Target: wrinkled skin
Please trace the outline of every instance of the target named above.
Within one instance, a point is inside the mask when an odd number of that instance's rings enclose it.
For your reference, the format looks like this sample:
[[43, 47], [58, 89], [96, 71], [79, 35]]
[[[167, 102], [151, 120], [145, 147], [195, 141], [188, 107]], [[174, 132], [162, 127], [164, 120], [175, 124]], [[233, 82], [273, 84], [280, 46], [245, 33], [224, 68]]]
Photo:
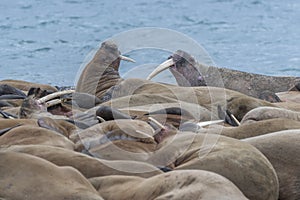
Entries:
[[299, 171], [300, 163], [300, 158], [299, 154], [300, 150], [300, 129], [294, 129], [296, 130], [281, 131], [259, 136], [246, 139], [244, 141], [254, 146], [259, 150], [266, 156], [273, 166], [278, 176], [279, 182], [279, 200], [291, 200], [300, 199], [300, 169]]
[[183, 171], [175, 171], [145, 179], [137, 177], [117, 176], [111, 176], [89, 179], [94, 186], [105, 199], [114, 200], [125, 200], [129, 199], [134, 200], [148, 199], [161, 200], [174, 199], [172, 200], [192, 199], [203, 200], [216, 199], [229, 200], [246, 200], [247, 198], [241, 193], [237, 187], [228, 180], [217, 174], [210, 172], [199, 170], [187, 170]]
[[176, 79], [178, 84], [184, 86], [217, 86], [219, 87], [223, 85], [225, 88], [240, 92], [247, 95], [258, 98], [269, 100], [272, 102], [278, 102], [279, 98], [274, 93], [287, 91], [296, 85], [300, 82], [300, 77], [282, 77], [270, 76], [255, 74], [224, 68], [220, 68], [209, 66], [202, 65], [197, 62], [193, 57], [184, 51], [178, 50], [171, 57], [175, 63], [170, 69]]

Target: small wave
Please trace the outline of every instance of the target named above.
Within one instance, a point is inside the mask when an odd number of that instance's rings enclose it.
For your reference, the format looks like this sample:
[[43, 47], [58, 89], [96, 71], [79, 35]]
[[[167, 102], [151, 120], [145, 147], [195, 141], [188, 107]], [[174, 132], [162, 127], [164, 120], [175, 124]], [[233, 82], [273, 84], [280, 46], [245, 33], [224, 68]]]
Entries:
[[295, 67], [291, 68], [289, 68], [279, 69], [280, 72], [300, 72], [300, 66], [296, 68]]
[[39, 22], [39, 24], [37, 25], [44, 26], [54, 24], [58, 24], [59, 22], [59, 20], [52, 20], [48, 21], [43, 21]]
[[26, 10], [24, 9], [31, 9], [32, 7], [32, 5], [23, 5], [19, 8]]
[[11, 29], [13, 27], [10, 25], [0, 25], [0, 29], [5, 30]]
[[76, 0], [66, 0], [63, 2], [67, 3], [74, 4], [82, 3], [80, 1]]
[[24, 26], [20, 26], [19, 29], [33, 29], [37, 28], [33, 26], [23, 25]]
[[72, 20], [77, 20], [83, 18], [79, 16], [69, 16], [71, 17], [67, 17]]
[[36, 41], [30, 40], [21, 40], [17, 43], [21, 45], [26, 44], [31, 44], [36, 43]]
[[47, 52], [53, 49], [49, 47], [45, 47], [43, 48], [39, 48], [34, 50], [33, 52]]
[[68, 41], [61, 39], [57, 40], [55, 40], [54, 43], [64, 43], [62, 44], [68, 43]]

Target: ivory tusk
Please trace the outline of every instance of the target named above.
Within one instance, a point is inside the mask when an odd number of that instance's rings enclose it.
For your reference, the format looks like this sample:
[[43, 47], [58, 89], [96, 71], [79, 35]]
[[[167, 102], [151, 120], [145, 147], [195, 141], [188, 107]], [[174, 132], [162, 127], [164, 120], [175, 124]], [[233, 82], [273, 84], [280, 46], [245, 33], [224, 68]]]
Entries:
[[105, 118], [104, 120], [103, 118], [99, 116], [95, 117], [102, 123], [103, 122], [105, 122]]
[[201, 122], [197, 123], [198, 126], [203, 127], [209, 125], [216, 124], [224, 122], [224, 120], [212, 120], [214, 121], [209, 121]]
[[145, 137], [143, 138], [149, 138], [154, 140], [154, 137], [143, 132], [139, 130], [136, 130], [136, 132], [142, 135], [143, 136]]
[[120, 55], [119, 58], [122, 60], [135, 63], [136, 61], [128, 57]]
[[159, 127], [162, 129], [165, 129], [165, 127], [159, 122], [153, 118], [151, 117], [147, 118], [154, 123]]
[[146, 80], [150, 80], [155, 76], [161, 72], [169, 68], [176, 63], [174, 61], [171, 57], [171, 59], [169, 59], [161, 64], [155, 69], [151, 72], [151, 73], [146, 79]]
[[230, 115], [233, 120], [238, 124], [239, 127], [240, 125], [240, 123], [237, 119], [232, 113], [231, 115]]
[[61, 101], [63, 100], [57, 99], [53, 99], [53, 100], [46, 102], [46, 107], [48, 108], [52, 106], [57, 105], [63, 102]]
[[65, 91], [61, 91], [53, 93], [43, 97], [38, 100], [37, 99], [37, 103], [41, 104], [46, 102], [54, 98], [58, 97], [62, 95], [73, 93], [76, 91], [74, 90], [63, 90]]

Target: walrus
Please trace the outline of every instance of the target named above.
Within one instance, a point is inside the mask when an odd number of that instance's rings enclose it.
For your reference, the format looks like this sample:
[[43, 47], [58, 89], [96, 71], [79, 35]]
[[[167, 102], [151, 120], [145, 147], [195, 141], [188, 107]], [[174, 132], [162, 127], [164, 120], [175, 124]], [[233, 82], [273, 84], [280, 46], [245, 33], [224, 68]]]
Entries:
[[21, 97], [26, 97], [26, 94], [22, 91], [21, 90], [14, 87], [10, 85], [4, 84], [0, 84], [0, 96], [7, 95], [15, 95]]
[[96, 116], [100, 117], [106, 121], [110, 120], [119, 119], [131, 119], [133, 118], [129, 115], [126, 115], [128, 114], [122, 112], [117, 109], [107, 106], [99, 106], [96, 112]]
[[150, 163], [155, 166], [166, 166], [174, 170], [191, 169], [208, 170], [219, 174], [225, 177], [231, 181], [250, 199], [278, 199], [278, 183], [276, 174], [270, 162], [256, 149], [252, 146], [244, 142], [223, 136], [212, 134], [197, 134], [189, 132], [178, 132], [174, 129], [165, 126], [161, 131], [152, 131], [150, 125], [140, 122], [141, 126], [137, 128], [136, 120], [124, 120], [116, 120], [98, 124], [85, 130], [81, 134], [82, 141], [90, 154], [101, 159], [116, 160], [132, 160]]
[[0, 138], [0, 145], [20, 145], [37, 144], [53, 146], [64, 148], [72, 150], [74, 149], [74, 143], [71, 141], [66, 137], [54, 131], [39, 127], [27, 125], [23, 125], [14, 128], [8, 131], [3, 135]]
[[57, 89], [57, 88], [47, 84], [44, 84], [29, 82], [21, 80], [14, 80], [8, 79], [6, 80], [2, 80], [1, 79], [0, 84], [5, 85], [5, 84], [13, 87], [23, 91], [29, 91], [31, 87], [32, 88], [41, 88], [43, 90], [47, 90], [53, 92], [59, 91]]
[[103, 198], [113, 200], [125, 200], [129, 199], [133, 200], [150, 199], [155, 199], [160, 200], [167, 199], [178, 200], [187, 199], [191, 200], [208, 199], [206, 200], [212, 199], [233, 200], [245, 200], [247, 199], [239, 189], [227, 179], [215, 173], [202, 170], [183, 170], [181, 171], [175, 171], [151, 177], [146, 179], [138, 177], [118, 176], [109, 176], [89, 179], [89, 180]]
[[254, 121], [251, 123], [243, 123], [239, 126], [235, 127], [225, 127], [221, 125], [212, 125], [206, 128], [202, 128], [197, 125], [197, 123], [192, 122], [188, 122], [188, 126], [185, 126], [185, 123], [182, 124], [182, 128], [187, 131], [191, 131], [196, 133], [209, 134], [221, 134], [221, 135], [233, 138], [239, 139], [243, 139], [267, 134], [274, 132], [293, 129], [300, 129], [300, 122], [298, 121], [293, 120], [284, 118], [275, 118], [273, 119], [268, 119], [261, 121]]
[[300, 103], [300, 91], [288, 91], [284, 92], [276, 93], [277, 96], [284, 102], [289, 102], [289, 103], [291, 102]]
[[75, 199], [104, 200], [85, 177], [72, 167], [59, 167], [45, 160], [25, 153], [5, 152], [0, 152], [0, 197], [6, 199], [23, 200], [25, 199], [30, 200], [45, 199], [43, 200], [66, 199]]
[[69, 91], [64, 91], [53, 93], [48, 94], [50, 95], [45, 96], [48, 92], [39, 88], [31, 88], [27, 96], [22, 103], [21, 108], [20, 106], [19, 118], [30, 118], [49, 117], [63, 119], [68, 119], [66, 118], [72, 115], [72, 113], [71, 109], [63, 106], [61, 104], [52, 106], [53, 105], [47, 105], [48, 102], [46, 102], [49, 98], [47, 97], [55, 96], [53, 97], [60, 96], [60, 93], [69, 93]]
[[73, 167], [76, 169], [87, 178], [114, 175], [126, 175], [144, 177], [144, 178], [151, 177], [155, 175], [162, 174], [163, 172], [157, 168], [149, 164], [135, 161], [117, 161], [119, 160], [111, 161], [96, 158], [80, 153], [70, 150], [58, 147], [42, 145], [13, 145], [6, 147], [7, 146], [0, 147], [0, 151], [10, 151], [24, 153], [36, 156], [44, 159], [58, 166], [68, 166]]
[[300, 123], [300, 112], [293, 111], [281, 108], [267, 107], [259, 107], [250, 111], [245, 115], [241, 121], [241, 124], [251, 123], [254, 121], [259, 121], [268, 119], [279, 118], [291, 119], [292, 120], [299, 121]]
[[272, 133], [260, 136], [249, 138], [242, 140], [254, 146], [264, 154], [273, 166], [277, 174], [279, 181], [279, 200], [293, 200], [300, 199], [300, 169], [299, 171], [300, 163], [300, 158], [299, 154], [300, 150], [300, 129], [293, 130], [289, 130], [277, 132]]
[[[249, 96], [266, 100], [273, 102], [278, 102], [279, 100], [275, 93], [287, 91], [296, 85], [300, 82], [300, 77], [289, 77], [269, 76], [263, 75], [244, 72], [225, 68], [221, 68], [210, 66], [208, 66], [198, 63], [191, 55], [184, 51], [178, 50], [166, 61], [160, 65], [149, 75], [147, 79], [149, 80], [162, 71], [169, 68], [171, 72], [174, 76], [178, 84], [182, 86], [220, 86], [220, 81], [225, 88], [240, 92]], [[223, 80], [216, 80], [216, 77], [219, 77]]]
[[120, 81], [118, 70], [121, 59], [133, 62], [135, 61], [121, 55], [118, 49], [116, 44], [111, 41], [107, 41], [102, 43], [100, 49], [96, 53], [91, 61], [87, 65], [83, 70], [76, 85], [76, 92], [85, 93], [91, 94], [97, 97], [101, 97], [104, 92], [113, 85], [114, 85]]
[[68, 138], [69, 136], [70, 135], [77, 131], [79, 128], [77, 127], [73, 124], [64, 120], [54, 119], [46, 117], [42, 117], [44, 118], [34, 119], [0, 119], [0, 130], [2, 129], [6, 129], [11, 127], [15, 127], [19, 125], [25, 125], [37, 127], [41, 127], [54, 131], [63, 135]]

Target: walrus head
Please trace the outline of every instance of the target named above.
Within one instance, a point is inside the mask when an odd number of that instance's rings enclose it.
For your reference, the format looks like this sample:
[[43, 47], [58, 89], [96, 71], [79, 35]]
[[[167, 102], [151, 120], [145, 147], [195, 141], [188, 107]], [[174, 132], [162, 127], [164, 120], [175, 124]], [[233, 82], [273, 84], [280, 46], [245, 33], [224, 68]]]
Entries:
[[[22, 104], [20, 108], [19, 117], [22, 118], [30, 118], [34, 115], [38, 115], [42, 113], [47, 113], [57, 115], [71, 116], [72, 114], [71, 110], [68, 108], [61, 105], [61, 101], [58, 99], [52, 99], [58, 97], [61, 95], [71, 93], [69, 92], [73, 90], [68, 90], [52, 93], [48, 93], [50, 92], [46, 90], [42, 90], [39, 88], [31, 88], [29, 91], [27, 96], [22, 103]], [[52, 102], [50, 101], [48, 100], [53, 100]]]
[[179, 86], [206, 86], [206, 83], [203, 76], [197, 67], [197, 65], [199, 65], [195, 59], [191, 55], [186, 52], [181, 50], [177, 50], [173, 55], [168, 58], [168, 60], [159, 65], [147, 78], [147, 81], [151, 79], [159, 73], [169, 68], [171, 72], [174, 76]]
[[135, 62], [135, 61], [131, 59], [121, 55], [116, 44], [112, 41], [106, 41], [101, 44], [101, 46], [94, 56], [92, 60], [86, 65], [81, 74], [78, 80], [76, 88], [76, 92], [86, 93], [94, 95], [101, 98], [104, 93], [111, 87], [115, 85], [122, 80], [118, 72], [121, 59], [126, 61]]

